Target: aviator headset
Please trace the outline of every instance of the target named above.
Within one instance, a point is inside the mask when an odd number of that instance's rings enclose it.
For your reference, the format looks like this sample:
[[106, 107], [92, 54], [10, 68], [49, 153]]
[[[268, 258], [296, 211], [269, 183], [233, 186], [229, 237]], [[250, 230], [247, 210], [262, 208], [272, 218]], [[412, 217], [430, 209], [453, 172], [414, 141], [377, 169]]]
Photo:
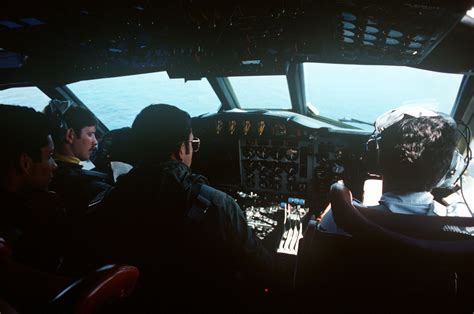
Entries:
[[469, 147], [470, 139], [470, 130], [466, 124], [466, 134], [460, 131], [454, 119], [446, 114], [436, 112], [419, 106], [415, 107], [402, 106], [398, 108], [388, 111], [377, 118], [374, 124], [375, 129], [369, 138], [366, 144], [368, 166], [370, 172], [380, 173], [380, 142], [382, 138], [384, 130], [403, 119], [405, 115], [410, 116], [415, 118], [440, 116], [446, 119], [451, 124], [455, 126], [457, 130], [462, 136], [466, 142], [467, 152], [467, 156], [465, 157], [460, 153], [458, 149], [454, 150], [452, 159], [448, 171], [436, 185], [437, 188], [452, 188], [457, 182], [468, 166], [471, 158], [471, 152]]
[[67, 100], [63, 101], [62, 100], [52, 99], [49, 103], [47, 107], [45, 108], [44, 113], [50, 118], [52, 123], [54, 127], [53, 131], [58, 138], [62, 138], [69, 127], [64, 117], [65, 113], [73, 106], [72, 102]]

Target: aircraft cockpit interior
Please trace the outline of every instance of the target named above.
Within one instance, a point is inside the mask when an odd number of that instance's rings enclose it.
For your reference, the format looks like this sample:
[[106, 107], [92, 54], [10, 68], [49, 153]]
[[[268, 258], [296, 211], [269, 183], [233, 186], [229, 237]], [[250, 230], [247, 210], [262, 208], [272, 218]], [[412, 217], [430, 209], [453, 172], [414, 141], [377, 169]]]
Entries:
[[343, 180], [354, 187], [354, 193], [361, 196], [364, 179], [364, 144], [369, 132], [355, 129], [348, 131], [325, 122], [288, 112], [247, 112], [231, 111], [197, 117], [193, 122], [193, 132], [198, 135], [202, 142], [200, 150], [193, 162], [193, 168], [202, 174], [204, 170], [210, 181], [221, 189], [233, 195], [247, 212], [248, 218], [255, 221], [255, 228], [260, 237], [264, 238], [279, 225], [273, 216], [280, 211], [284, 217], [285, 208], [299, 208], [295, 215], [298, 225], [309, 212], [313, 215], [319, 214], [319, 209], [327, 207], [329, 186], [333, 183]]
[[[83, 206], [73, 200], [74, 218], [63, 228], [78, 232], [66, 246], [73, 260], [72, 272], [60, 265], [45, 276], [16, 259], [17, 242], [0, 207], [0, 313], [11, 313], [102, 313], [99, 307], [111, 306], [105, 313], [119, 313], [166, 312], [180, 312], [180, 302], [170, 301], [162, 308], [154, 303], [185, 297], [189, 290], [178, 288], [181, 282], [206, 282], [200, 293], [210, 287], [233, 297], [240, 303], [235, 312], [332, 312], [409, 311], [409, 302], [417, 301], [414, 311], [431, 309], [456, 312], [472, 312], [474, 245], [474, 168], [472, 160], [474, 117], [474, 0], [407, 0], [396, 3], [370, 0], [224, 1], [179, 0], [175, 1], [118, 1], [111, 3], [75, 0], [62, 3], [7, 1], [0, 11], [0, 105], [19, 105], [59, 117], [64, 129], [75, 128], [63, 121], [74, 107], [91, 114], [96, 123], [86, 158], [72, 158], [90, 179], [99, 177], [110, 188], [95, 195]], [[103, 211], [111, 194], [142, 166], [138, 158], [155, 150], [156, 146], [137, 149], [137, 133], [133, 125], [136, 117], [150, 104], [170, 104], [188, 113], [193, 137], [177, 144], [190, 142], [192, 161], [186, 165], [192, 173], [206, 177], [191, 200], [179, 200], [154, 214], [161, 219], [124, 218], [122, 211]], [[262, 284], [246, 283], [239, 271], [230, 277], [241, 285], [237, 293], [228, 286], [213, 286], [212, 279], [192, 271], [200, 266], [181, 264], [169, 257], [180, 250], [170, 245], [195, 228], [192, 223], [163, 235], [155, 230], [177, 225], [172, 207], [185, 203], [195, 209], [194, 197], [211, 209], [209, 200], [200, 200], [202, 184], [226, 193], [241, 211], [222, 223], [225, 227], [237, 220], [249, 229], [251, 249], [261, 245], [278, 264], [276, 275]], [[381, 172], [395, 174], [397, 166], [381, 166], [383, 132], [408, 117], [425, 119], [440, 116], [455, 130], [454, 157], [450, 156], [446, 170], [429, 189], [410, 189], [421, 176], [439, 175], [429, 171], [408, 173], [398, 190]], [[114, 241], [113, 232], [140, 234], [139, 241], [121, 242], [114, 247], [120, 254], [87, 259], [99, 251], [82, 242], [99, 224], [105, 240]], [[164, 252], [159, 261], [171, 269], [183, 269], [177, 282], [170, 281], [169, 294], [155, 293], [156, 282], [148, 281], [154, 245]], [[388, 196], [401, 203], [424, 192], [429, 199], [429, 214], [408, 214], [402, 211], [378, 211]], [[431, 128], [419, 127], [416, 135], [404, 135], [403, 140], [416, 137], [421, 144], [411, 144], [414, 151], [433, 139]], [[156, 184], [154, 176], [144, 183], [127, 183], [136, 190], [148, 191]], [[131, 213], [145, 207], [145, 199], [122, 196], [123, 204], [138, 203]], [[52, 282], [56, 290], [33, 297], [36, 288]], [[231, 264], [238, 264], [245, 254], [230, 250]], [[153, 287], [152, 303], [141, 298], [148, 284]], [[190, 302], [183, 312], [200, 312], [208, 310]], [[241, 243], [248, 241], [240, 234], [234, 238], [222, 232], [219, 237]], [[441, 163], [444, 150], [433, 149], [433, 163]], [[0, 202], [11, 191], [1, 178]], [[215, 246], [212, 262], [219, 266], [221, 247]], [[401, 158], [413, 162], [417, 156], [400, 154], [390, 160]], [[419, 114], [394, 108], [423, 107]], [[54, 143], [57, 154], [67, 138]], [[322, 219], [329, 219], [331, 228], [320, 227]], [[192, 256], [203, 265], [209, 256]], [[176, 150], [171, 159], [184, 162]], [[134, 232], [120, 226], [134, 223]], [[60, 187], [51, 193], [62, 199]], [[12, 124], [29, 129], [22, 120]], [[362, 300], [373, 293], [378, 299]]]

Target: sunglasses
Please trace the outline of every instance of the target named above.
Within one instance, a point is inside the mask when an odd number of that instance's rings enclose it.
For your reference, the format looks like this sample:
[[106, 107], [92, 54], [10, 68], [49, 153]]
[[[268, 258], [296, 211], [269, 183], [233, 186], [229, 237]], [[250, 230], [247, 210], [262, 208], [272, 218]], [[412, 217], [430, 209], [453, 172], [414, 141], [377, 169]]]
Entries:
[[200, 147], [200, 139], [196, 137], [195, 136], [193, 140], [183, 141], [184, 142], [191, 142], [192, 146], [193, 152], [198, 152]]

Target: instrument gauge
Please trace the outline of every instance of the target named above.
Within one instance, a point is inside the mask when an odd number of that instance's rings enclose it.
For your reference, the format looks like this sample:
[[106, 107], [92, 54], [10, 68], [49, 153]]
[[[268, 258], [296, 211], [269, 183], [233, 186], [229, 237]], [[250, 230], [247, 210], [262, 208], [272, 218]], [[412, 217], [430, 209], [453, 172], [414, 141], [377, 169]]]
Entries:
[[244, 158], [249, 159], [253, 158], [255, 154], [255, 152], [253, 148], [252, 148], [247, 147], [243, 149], [242, 152]]
[[285, 125], [280, 123], [276, 123], [274, 126], [274, 135], [277, 136], [283, 136], [287, 134], [287, 130]]
[[237, 127], [237, 122], [235, 120], [232, 120], [230, 121], [229, 122], [228, 128], [229, 132], [230, 135], [234, 135]]
[[243, 131], [244, 135], [248, 135], [249, 132], [251, 128], [251, 122], [248, 120], [247, 120], [243, 122]]
[[222, 120], [218, 120], [216, 124], [216, 133], [217, 135], [221, 134], [221, 133], [223, 129], [224, 124]]
[[259, 121], [258, 128], [258, 135], [261, 136], [263, 135], [264, 131], [266, 126], [264, 121]]

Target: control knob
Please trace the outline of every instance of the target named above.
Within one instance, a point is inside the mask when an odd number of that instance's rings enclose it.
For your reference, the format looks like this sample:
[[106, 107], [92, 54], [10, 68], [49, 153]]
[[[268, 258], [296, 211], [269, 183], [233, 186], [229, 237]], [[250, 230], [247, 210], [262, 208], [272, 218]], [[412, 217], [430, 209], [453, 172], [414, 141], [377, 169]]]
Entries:
[[294, 176], [297, 172], [297, 171], [294, 167], [290, 167], [288, 170], [288, 174], [291, 176]]
[[257, 150], [257, 156], [262, 159], [266, 159], [268, 157], [268, 153], [266, 148], [261, 148]]
[[278, 160], [282, 158], [282, 154], [281, 150], [277, 148], [278, 149], [274, 149], [271, 154], [273, 159]]
[[307, 187], [306, 183], [300, 183], [298, 186], [300, 192], [305, 192]]
[[255, 154], [254, 150], [251, 148], [247, 148], [249, 147], [245, 148], [244, 148], [242, 153], [243, 153], [244, 158], [249, 159], [253, 158]]
[[332, 166], [332, 172], [335, 174], [339, 174], [343, 173], [345, 169], [344, 170], [344, 166], [338, 163], [334, 163]]
[[297, 149], [293, 149], [291, 148], [286, 151], [286, 158], [291, 161], [295, 161], [298, 157], [298, 151]]

